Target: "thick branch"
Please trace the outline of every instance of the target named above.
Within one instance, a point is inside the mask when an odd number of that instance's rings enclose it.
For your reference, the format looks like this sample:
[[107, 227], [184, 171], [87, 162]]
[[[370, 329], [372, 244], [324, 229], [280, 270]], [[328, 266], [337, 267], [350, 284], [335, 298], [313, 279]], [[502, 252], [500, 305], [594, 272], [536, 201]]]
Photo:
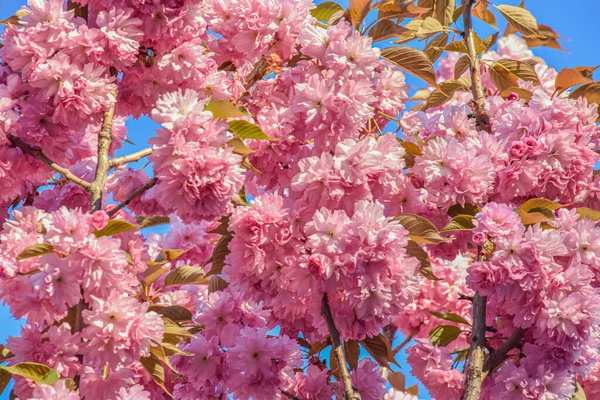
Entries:
[[329, 304], [327, 294], [325, 294], [322, 300], [322, 314], [326, 321], [330, 335], [335, 358], [337, 363], [344, 388], [345, 398], [347, 400], [360, 400], [361, 398], [359, 393], [353, 387], [349, 371], [346, 363], [344, 351], [340, 337], [339, 331], [337, 329], [334, 322], [332, 313]]
[[147, 148], [128, 155], [115, 158], [109, 160], [109, 168], [113, 168], [133, 162], [137, 161], [145, 157], [149, 156], [152, 152], [152, 148]]
[[[98, 147], [97, 164], [95, 176], [90, 188], [91, 202], [91, 212], [100, 210], [102, 205], [102, 194], [104, 187], [107, 174], [110, 168], [110, 164], [108, 156], [109, 149], [113, 139], [112, 132], [113, 123], [116, 100], [111, 106], [104, 114], [102, 126], [98, 138]], [[117, 95], [116, 91], [113, 95], [115, 99], [116, 99]]]
[[151, 178], [147, 183], [133, 191], [125, 200], [114, 208], [106, 213], [111, 217], [118, 213], [122, 209], [128, 205], [131, 201], [156, 184], [158, 178]]
[[464, 29], [463, 36], [465, 44], [467, 48], [470, 61], [470, 70], [472, 83], [471, 88], [473, 97], [476, 122], [476, 126], [480, 130], [490, 131], [489, 118], [484, 110], [485, 100], [485, 96], [481, 78], [479, 59], [477, 55], [472, 24], [472, 10], [475, 0], [463, 0], [462, 3], [464, 7], [463, 15]]
[[480, 296], [477, 291], [473, 299], [473, 327], [471, 341], [467, 375], [462, 400], [475, 400], [479, 399], [482, 383], [484, 376], [483, 372], [486, 325], [486, 296]]
[[62, 167], [50, 159], [39, 149], [37, 149], [24, 142], [20, 139], [13, 136], [8, 136], [9, 139], [13, 145], [22, 149], [25, 153], [29, 154], [45, 163], [51, 169], [60, 174], [66, 179], [78, 185], [86, 190], [90, 189], [91, 185], [90, 183], [76, 176], [66, 168]]
[[526, 330], [527, 329], [519, 328], [514, 331], [510, 338], [503, 343], [500, 347], [491, 353], [491, 354], [485, 362], [483, 368], [483, 372], [486, 374], [490, 372], [496, 368], [504, 362], [508, 357], [508, 353], [513, 349], [518, 346]]

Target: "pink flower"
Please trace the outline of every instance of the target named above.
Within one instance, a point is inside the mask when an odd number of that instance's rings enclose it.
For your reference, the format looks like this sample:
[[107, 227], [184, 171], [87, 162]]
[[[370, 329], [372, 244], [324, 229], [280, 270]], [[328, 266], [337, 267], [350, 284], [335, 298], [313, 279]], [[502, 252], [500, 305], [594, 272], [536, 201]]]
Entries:
[[108, 215], [105, 211], [100, 210], [95, 212], [91, 214], [90, 219], [90, 225], [96, 230], [100, 230], [104, 228], [107, 224], [110, 218]]
[[29, 398], [32, 400], [79, 400], [80, 398], [76, 393], [67, 388], [66, 381], [60, 380], [52, 385], [42, 384], [36, 388], [33, 392], [33, 397]]

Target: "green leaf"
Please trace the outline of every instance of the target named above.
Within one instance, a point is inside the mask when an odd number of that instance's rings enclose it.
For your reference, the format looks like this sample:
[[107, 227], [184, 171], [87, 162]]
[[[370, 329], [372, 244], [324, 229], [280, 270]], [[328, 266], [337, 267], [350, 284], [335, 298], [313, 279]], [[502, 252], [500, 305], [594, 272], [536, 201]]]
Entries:
[[53, 252], [54, 250], [53, 246], [46, 244], [37, 244], [26, 247], [17, 257], [16, 260], [22, 260], [30, 258], [39, 256]]
[[389, 369], [390, 366], [389, 363], [393, 363], [397, 365], [391, 346], [388, 339], [382, 334], [370, 338], [368, 337], [359, 342], [365, 349], [380, 365]]
[[315, 8], [311, 11], [311, 15], [315, 18], [322, 21], [329, 21], [330, 19], [336, 12], [343, 11], [344, 9], [342, 6], [335, 2], [328, 1], [320, 4]]
[[231, 138], [227, 143], [228, 146], [233, 148], [233, 153], [244, 156], [247, 156], [253, 153], [254, 151], [248, 148], [241, 138]]
[[430, 314], [442, 319], [449, 321], [466, 324], [466, 325], [470, 325], [470, 323], [465, 319], [459, 315], [454, 313], [447, 313], [443, 314], [438, 312], [430, 311], [429, 312]]
[[539, 33], [536, 20], [531, 13], [523, 8], [502, 4], [494, 7], [502, 14], [509, 24], [525, 36], [534, 35]]
[[139, 360], [142, 365], [151, 376], [155, 383], [156, 383], [162, 388], [165, 393], [171, 397], [174, 397], [167, 389], [165, 385], [165, 373], [164, 368], [160, 362], [160, 360], [154, 355], [149, 356], [151, 357], [146, 357]]
[[425, 53], [409, 47], [403, 47], [399, 46], [386, 48], [381, 51], [381, 56], [405, 71], [414, 75], [422, 79], [426, 82], [433, 86], [436, 86], [435, 72], [432, 63]]
[[579, 382], [576, 382], [576, 388], [571, 399], [572, 400], [587, 400], [586, 394], [585, 393]]
[[10, 366], [0, 366], [0, 371], [13, 375], [20, 376], [33, 381], [39, 384], [46, 384], [51, 385], [58, 381], [58, 374], [54, 369], [42, 364], [31, 362], [23, 362]]
[[0, 362], [3, 362], [15, 356], [14, 355], [9, 349], [7, 349], [4, 345], [0, 345]]
[[178, 258], [189, 251], [190, 249], [183, 250], [177, 249], [166, 249], [160, 251], [159, 255], [157, 256], [155, 260], [148, 261], [146, 265], [153, 266], [161, 266], [166, 264]]
[[455, 326], [449, 325], [443, 325], [435, 328], [431, 330], [429, 334], [430, 340], [434, 345], [439, 346], [445, 346], [453, 341], [458, 338], [461, 333], [461, 329]]
[[163, 350], [167, 356], [171, 356], [177, 354], [185, 356], [193, 356], [194, 354], [185, 351], [170, 343], [161, 343]]
[[451, 241], [452, 239], [442, 237], [434, 225], [427, 219], [418, 215], [412, 214], [405, 214], [394, 217], [393, 219], [403, 225], [405, 229], [409, 232], [409, 237], [416, 242], [428, 244], [437, 244]]
[[165, 278], [165, 286], [177, 286], [193, 284], [207, 284], [208, 280], [205, 276], [203, 269], [199, 267], [189, 266], [180, 266], [170, 272]]
[[97, 238], [105, 236], [111, 236], [115, 235], [132, 230], [140, 228], [140, 225], [135, 225], [123, 220], [109, 220], [107, 224], [104, 228], [100, 230], [96, 230], [94, 233]]
[[230, 234], [221, 237], [215, 246], [211, 258], [205, 264], [212, 263], [210, 271], [206, 275], [206, 277], [217, 274], [221, 273], [225, 264], [225, 259], [229, 252], [228, 246], [233, 238]]
[[464, 231], [471, 231], [474, 227], [472, 221], [475, 217], [471, 215], [465, 215], [461, 214], [454, 217], [440, 232]]
[[229, 130], [236, 134], [240, 138], [247, 139], [264, 140], [275, 141], [279, 139], [272, 138], [266, 135], [259, 126], [244, 120], [234, 120], [229, 122]]
[[225, 119], [235, 117], [240, 117], [246, 116], [250, 115], [245, 111], [241, 111], [232, 103], [228, 101], [224, 100], [214, 100], [209, 103], [205, 106], [205, 110], [211, 112], [216, 119]]
[[161, 344], [154, 342], [152, 347], [150, 349], [150, 353], [170, 368], [173, 372], [178, 373], [178, 372], [171, 363], [164, 349]]
[[149, 307], [148, 311], [153, 311], [175, 322], [184, 322], [191, 321], [193, 314], [186, 308], [179, 305], [163, 306], [155, 306], [157, 305]]
[[413, 241], [409, 240], [406, 248], [407, 254], [419, 260], [421, 264], [418, 272], [423, 276], [429, 280], [442, 280], [434, 275], [431, 263], [427, 253], [420, 245]]

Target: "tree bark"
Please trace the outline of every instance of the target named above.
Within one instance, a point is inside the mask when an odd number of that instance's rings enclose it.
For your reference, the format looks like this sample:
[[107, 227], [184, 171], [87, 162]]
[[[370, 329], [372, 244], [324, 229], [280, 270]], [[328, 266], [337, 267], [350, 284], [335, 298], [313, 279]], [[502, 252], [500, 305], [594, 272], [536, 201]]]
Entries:
[[484, 378], [483, 370], [485, 355], [484, 351], [485, 343], [486, 321], [486, 296], [480, 296], [477, 292], [473, 299], [473, 324], [467, 375], [462, 400], [475, 400], [479, 399], [482, 382]]

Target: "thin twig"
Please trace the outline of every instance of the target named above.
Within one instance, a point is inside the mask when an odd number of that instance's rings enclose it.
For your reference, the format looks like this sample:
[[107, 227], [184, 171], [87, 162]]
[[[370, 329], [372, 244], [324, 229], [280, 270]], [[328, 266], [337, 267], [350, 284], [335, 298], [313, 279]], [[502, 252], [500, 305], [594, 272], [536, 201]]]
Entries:
[[504, 362], [508, 357], [508, 353], [513, 349], [518, 346], [522, 338], [526, 331], [526, 329], [518, 328], [513, 333], [508, 340], [505, 341], [499, 348], [492, 352], [483, 365], [483, 369], [484, 375], [492, 371]]
[[301, 400], [300, 398], [289, 392], [284, 390], [281, 390], [281, 393], [285, 396], [292, 400]]
[[47, 157], [41, 150], [36, 148], [13, 136], [8, 136], [8, 138], [14, 146], [18, 147], [28, 154], [29, 154], [45, 163], [52, 170], [60, 174], [66, 179], [78, 185], [86, 190], [90, 190], [91, 183], [74, 175], [71, 171], [59, 165]]
[[330, 335], [335, 358], [338, 365], [339, 370], [344, 389], [345, 397], [346, 400], [360, 400], [361, 398], [360, 394], [354, 389], [348, 368], [346, 363], [344, 351], [340, 337], [340, 335], [335, 325], [332, 313], [330, 308], [327, 294], [324, 294], [322, 301], [322, 314], [327, 324]]
[[152, 148], [146, 148], [131, 154], [124, 156], [114, 158], [109, 160], [109, 168], [113, 168], [133, 162], [137, 161], [145, 157], [149, 156], [152, 152]]
[[420, 327], [415, 329], [410, 333], [410, 334], [406, 336], [404, 340], [396, 347], [393, 350], [393, 354], [395, 355], [406, 346], [418, 332]]
[[158, 178], [151, 178], [147, 183], [140, 187], [136, 189], [121, 203], [107, 212], [110, 218], [113, 216], [126, 206], [135, 198], [156, 184]]

